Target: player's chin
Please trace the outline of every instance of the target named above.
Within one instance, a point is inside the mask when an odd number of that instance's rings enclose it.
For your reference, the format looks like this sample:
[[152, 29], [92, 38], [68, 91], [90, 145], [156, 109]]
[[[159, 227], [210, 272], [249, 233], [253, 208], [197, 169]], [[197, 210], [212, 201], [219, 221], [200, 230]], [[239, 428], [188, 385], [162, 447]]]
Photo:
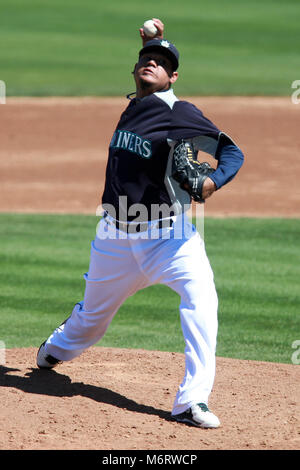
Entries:
[[148, 73], [144, 73], [139, 77], [141, 82], [144, 83], [150, 83], [152, 84], [157, 83], [157, 78], [153, 75], [155, 74]]

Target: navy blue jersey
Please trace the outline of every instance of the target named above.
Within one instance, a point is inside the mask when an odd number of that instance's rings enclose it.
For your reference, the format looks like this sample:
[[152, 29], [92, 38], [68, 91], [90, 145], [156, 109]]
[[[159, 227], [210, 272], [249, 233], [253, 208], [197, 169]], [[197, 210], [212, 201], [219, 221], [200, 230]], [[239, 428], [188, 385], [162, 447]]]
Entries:
[[[210, 120], [205, 117], [199, 109], [189, 102], [178, 100], [171, 90], [164, 92], [154, 93], [140, 100], [132, 99], [120, 118], [110, 143], [104, 192], [102, 198], [102, 204], [111, 204], [118, 215], [120, 196], [126, 196], [128, 207], [134, 204], [143, 204], [149, 212], [152, 204], [171, 204], [170, 198], [164, 182], [168, 157], [170, 150], [168, 139], [175, 140], [187, 139], [197, 136], [207, 136], [214, 144], [212, 154], [216, 157], [222, 153], [218, 149], [217, 151], [220, 131]], [[227, 178], [231, 178], [236, 171], [235, 167]], [[223, 182], [216, 183], [219, 188]]]

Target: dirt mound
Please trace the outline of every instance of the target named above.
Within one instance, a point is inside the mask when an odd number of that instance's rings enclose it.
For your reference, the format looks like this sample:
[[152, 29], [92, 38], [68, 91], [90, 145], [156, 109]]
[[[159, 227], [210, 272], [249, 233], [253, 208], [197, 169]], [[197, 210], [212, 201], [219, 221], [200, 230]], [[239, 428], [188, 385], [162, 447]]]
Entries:
[[37, 370], [35, 359], [37, 350], [33, 348], [7, 350], [6, 365], [0, 367], [0, 383], [2, 424], [0, 435], [0, 449], [32, 449], [131, 450], [268, 449], [300, 449], [299, 407], [299, 390], [300, 368], [294, 365], [217, 358], [217, 371], [214, 389], [211, 395], [210, 406], [220, 418], [223, 426], [214, 430], [205, 430], [174, 422], [170, 417], [173, 400], [184, 371], [184, 354], [177, 353], [93, 347], [74, 360], [62, 364], [54, 371]]

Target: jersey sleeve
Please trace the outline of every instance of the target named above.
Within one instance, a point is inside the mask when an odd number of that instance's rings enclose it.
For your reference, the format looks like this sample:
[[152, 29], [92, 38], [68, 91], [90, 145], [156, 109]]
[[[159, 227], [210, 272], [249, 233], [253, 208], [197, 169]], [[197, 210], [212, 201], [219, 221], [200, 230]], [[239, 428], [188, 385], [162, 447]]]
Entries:
[[211, 174], [210, 177], [215, 183], [218, 190], [233, 179], [243, 164], [244, 162], [244, 155], [239, 147], [232, 143], [229, 143], [222, 146], [218, 146], [218, 151], [216, 157], [218, 161], [218, 166], [214, 173]]
[[218, 166], [215, 172], [209, 176], [215, 182], [217, 190], [233, 179], [244, 162], [244, 156], [241, 150], [232, 140], [228, 135], [218, 129], [216, 125], [206, 118], [198, 108], [189, 102], [180, 101], [174, 104], [173, 112], [173, 117], [169, 134], [169, 140], [176, 140], [187, 139], [191, 141], [195, 149], [203, 151], [213, 156], [218, 162]]
[[196, 106], [191, 103], [184, 101], [177, 101], [174, 106], [168, 138], [172, 140], [189, 139], [198, 136], [205, 136], [213, 138], [217, 141], [220, 130], [208, 119], [202, 113]]

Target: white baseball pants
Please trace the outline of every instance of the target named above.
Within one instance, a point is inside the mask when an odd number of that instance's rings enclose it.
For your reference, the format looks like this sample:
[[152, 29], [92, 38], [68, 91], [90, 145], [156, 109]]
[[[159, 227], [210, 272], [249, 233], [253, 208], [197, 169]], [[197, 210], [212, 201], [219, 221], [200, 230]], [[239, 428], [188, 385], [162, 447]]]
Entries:
[[155, 225], [149, 223], [149, 231], [138, 234], [127, 234], [118, 230], [110, 224], [109, 220], [102, 219], [99, 224], [96, 239], [92, 242], [89, 271], [85, 275], [86, 287], [83, 301], [75, 305], [72, 314], [64, 324], [56, 329], [46, 342], [46, 352], [60, 360], [67, 361], [79, 356], [82, 352], [102, 338], [116, 313], [125, 300], [139, 290], [154, 284], [164, 284], [178, 293], [181, 299], [179, 308], [182, 330], [185, 342], [185, 373], [174, 402], [172, 414], [179, 414], [188, 409], [192, 403], [207, 402], [212, 389], [215, 375], [215, 354], [218, 323], [217, 318], [218, 301], [211, 267], [206, 254], [204, 242], [193, 225], [185, 221], [185, 233], [176, 238], [176, 230], [183, 220], [177, 218], [172, 227], [167, 229], [155, 229]]

